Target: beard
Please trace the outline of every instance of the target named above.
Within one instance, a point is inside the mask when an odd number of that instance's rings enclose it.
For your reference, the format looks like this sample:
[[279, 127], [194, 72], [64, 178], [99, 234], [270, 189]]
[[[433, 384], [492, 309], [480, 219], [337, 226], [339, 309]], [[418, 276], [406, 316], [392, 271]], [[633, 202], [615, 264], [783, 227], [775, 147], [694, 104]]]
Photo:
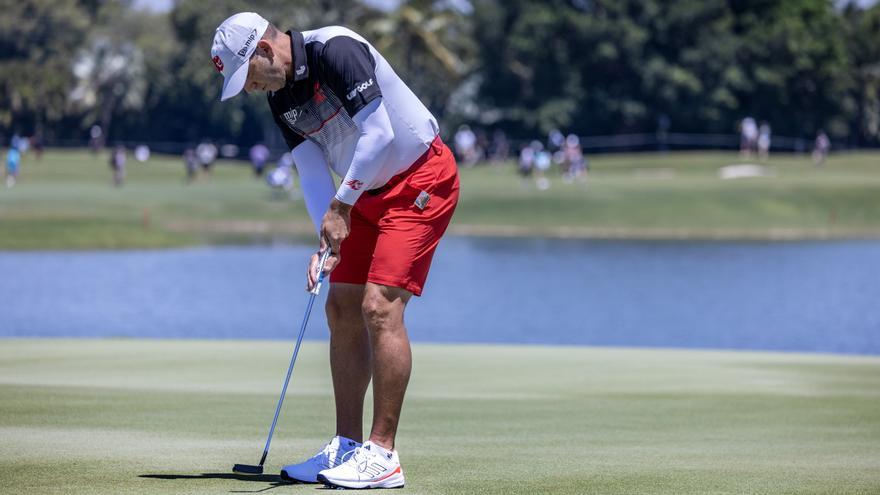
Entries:
[[285, 86], [287, 82], [286, 74], [283, 68], [271, 66], [266, 75], [267, 83], [267, 89], [274, 91], [279, 90]]

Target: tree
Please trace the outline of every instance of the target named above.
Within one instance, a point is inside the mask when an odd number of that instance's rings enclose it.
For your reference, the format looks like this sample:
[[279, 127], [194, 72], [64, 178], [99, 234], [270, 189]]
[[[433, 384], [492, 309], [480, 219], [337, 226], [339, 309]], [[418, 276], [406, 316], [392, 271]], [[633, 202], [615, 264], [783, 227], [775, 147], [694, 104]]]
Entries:
[[74, 60], [72, 68], [76, 81], [75, 87], [70, 94], [70, 100], [81, 109], [94, 113], [95, 117], [89, 120], [97, 120], [109, 136], [113, 116], [117, 110], [138, 110], [143, 107], [147, 83], [145, 79], [144, 59], [143, 54], [135, 44], [129, 41], [114, 41], [106, 36], [98, 36], [86, 47], [80, 50]]
[[846, 138], [850, 131], [848, 123], [852, 118], [855, 105], [851, 98], [849, 64], [842, 20], [830, 2], [823, 0], [780, 0], [775, 2], [760, 1], [744, 2], [734, 11], [735, 17], [734, 29], [741, 37], [741, 47], [737, 54], [736, 64], [744, 71], [747, 82], [736, 94], [743, 110], [771, 121], [775, 129], [790, 135], [814, 136], [818, 129], [823, 128], [835, 137]]
[[827, 0], [681, 0], [673, 3], [659, 0], [475, 0], [474, 20], [480, 81], [478, 104], [487, 121], [507, 128], [515, 133], [533, 135], [559, 127], [586, 134], [653, 132], [661, 115], [670, 117], [673, 130], [691, 132], [730, 132], [745, 114], [768, 120], [777, 130], [791, 135], [811, 135], [822, 125], [839, 137], [846, 137], [855, 106], [850, 90], [849, 61], [840, 15]]
[[449, 97], [461, 82], [469, 70], [469, 59], [473, 49], [470, 39], [470, 28], [464, 14], [443, 2], [432, 0], [411, 0], [403, 2], [393, 11], [383, 15], [376, 15], [364, 20], [364, 34], [387, 59], [424, 103], [439, 116], [443, 116]]
[[86, 37], [89, 24], [88, 17], [74, 0], [1, 0], [0, 4], [3, 14], [0, 18], [0, 129], [11, 130], [19, 129], [25, 132], [33, 131], [35, 127], [48, 123], [48, 132], [52, 131], [51, 124], [56, 123], [70, 113], [67, 98], [73, 79], [69, 65], [74, 53]]
[[870, 144], [875, 145], [880, 144], [880, 3], [866, 11], [859, 8], [853, 4], [849, 4], [844, 11], [847, 38], [848, 52], [851, 58], [851, 70], [853, 82], [852, 91], [852, 98], [856, 103], [856, 117], [851, 120], [851, 133], [856, 145]]

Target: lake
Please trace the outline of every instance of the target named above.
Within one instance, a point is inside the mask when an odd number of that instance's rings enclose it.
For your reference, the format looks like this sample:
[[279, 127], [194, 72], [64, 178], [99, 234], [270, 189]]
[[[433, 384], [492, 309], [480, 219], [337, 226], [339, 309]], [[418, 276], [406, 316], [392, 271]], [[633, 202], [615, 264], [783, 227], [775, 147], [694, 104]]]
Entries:
[[[781, 350], [880, 354], [880, 241], [790, 242], [654, 242], [448, 237], [440, 245], [424, 295], [411, 301], [407, 321], [413, 341]], [[303, 275], [312, 246], [266, 245], [230, 247], [208, 247], [155, 251], [44, 252], [0, 252], [0, 336], [295, 339], [307, 300]], [[316, 305], [306, 338], [326, 339], [327, 331], [322, 306]]]

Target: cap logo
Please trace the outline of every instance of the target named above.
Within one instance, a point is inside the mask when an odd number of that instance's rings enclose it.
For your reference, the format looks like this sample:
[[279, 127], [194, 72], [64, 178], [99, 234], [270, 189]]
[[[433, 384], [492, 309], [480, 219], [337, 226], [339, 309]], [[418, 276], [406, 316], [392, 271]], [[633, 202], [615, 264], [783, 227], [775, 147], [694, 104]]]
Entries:
[[248, 50], [250, 45], [256, 38], [257, 31], [258, 30], [254, 29], [249, 36], [244, 45], [238, 52], [238, 56], [243, 57], [245, 56]]
[[215, 55], [212, 60], [216, 68], [219, 72], [223, 72], [224, 65], [222, 61], [218, 55]]

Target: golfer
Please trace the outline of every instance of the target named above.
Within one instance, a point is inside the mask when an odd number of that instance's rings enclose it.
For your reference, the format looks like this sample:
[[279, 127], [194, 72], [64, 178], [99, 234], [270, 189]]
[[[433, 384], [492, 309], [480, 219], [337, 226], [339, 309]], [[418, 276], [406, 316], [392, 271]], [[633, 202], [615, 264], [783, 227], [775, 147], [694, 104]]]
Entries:
[[[356, 33], [337, 25], [304, 32], [282, 32], [255, 13], [239, 13], [225, 20], [216, 31], [212, 49], [213, 63], [224, 77], [221, 101], [245, 92], [267, 91], [270, 110], [291, 151], [301, 180], [307, 210], [320, 236], [320, 251], [330, 248], [331, 254], [325, 266], [318, 267], [318, 253], [312, 256], [307, 272], [307, 288], [314, 286], [320, 268], [331, 274], [326, 310], [330, 331], [330, 361], [336, 408], [336, 434], [316, 455], [300, 463], [283, 467], [282, 477], [291, 481], [318, 482], [341, 488], [392, 488], [404, 486], [404, 475], [394, 443], [402, 405], [411, 370], [411, 352], [403, 315], [409, 299], [422, 293], [435, 249], [453, 214], [459, 195], [457, 168], [452, 153], [439, 138], [437, 121], [374, 47]], [[364, 396], [372, 378], [374, 407], [371, 431], [365, 442], [362, 429]], [[331, 171], [342, 179], [336, 187]]]

